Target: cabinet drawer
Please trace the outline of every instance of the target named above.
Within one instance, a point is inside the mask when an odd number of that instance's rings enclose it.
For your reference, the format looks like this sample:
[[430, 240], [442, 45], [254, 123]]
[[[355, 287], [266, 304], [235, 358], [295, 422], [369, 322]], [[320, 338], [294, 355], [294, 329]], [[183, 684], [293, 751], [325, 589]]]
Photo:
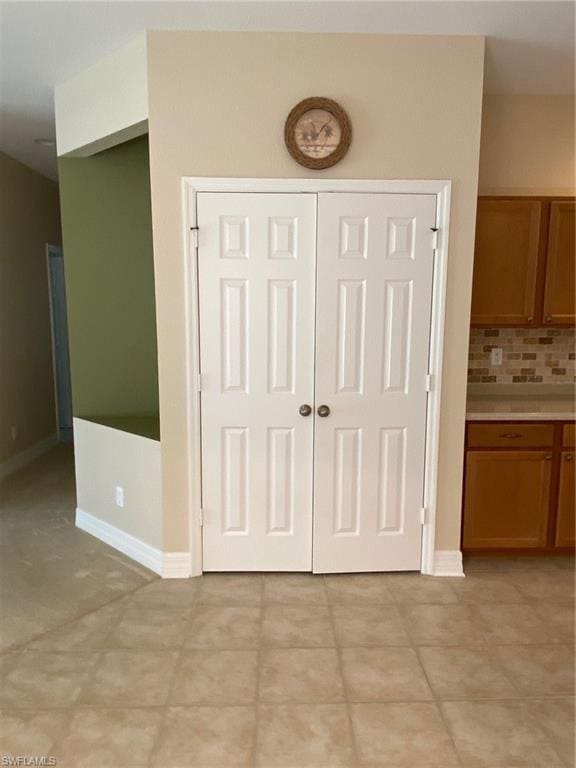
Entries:
[[575, 442], [576, 434], [575, 423], [565, 424], [563, 428], [563, 443], [562, 443], [564, 447], [574, 447], [576, 443]]
[[469, 448], [507, 447], [511, 448], [524, 447], [552, 447], [554, 438], [554, 426], [550, 424], [495, 423], [493, 424], [469, 424], [467, 443]]

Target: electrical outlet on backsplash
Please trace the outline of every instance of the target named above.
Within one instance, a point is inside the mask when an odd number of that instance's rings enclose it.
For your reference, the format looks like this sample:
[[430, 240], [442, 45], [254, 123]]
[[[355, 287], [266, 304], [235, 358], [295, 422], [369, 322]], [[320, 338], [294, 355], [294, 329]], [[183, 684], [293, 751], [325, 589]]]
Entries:
[[[575, 328], [557, 329], [495, 328], [491, 329], [473, 328], [470, 335], [468, 383], [497, 384], [573, 384], [576, 380]], [[501, 365], [491, 365], [491, 352], [493, 348], [501, 348], [503, 352]]]

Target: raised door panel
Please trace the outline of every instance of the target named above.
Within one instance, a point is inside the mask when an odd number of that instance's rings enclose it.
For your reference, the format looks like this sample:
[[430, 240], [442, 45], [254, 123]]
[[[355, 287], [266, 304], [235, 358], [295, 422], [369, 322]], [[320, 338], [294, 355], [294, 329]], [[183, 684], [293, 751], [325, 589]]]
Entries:
[[576, 204], [572, 202], [552, 202], [550, 206], [550, 220], [545, 284], [544, 305], [544, 321], [546, 325], [573, 325], [576, 320], [576, 259], [575, 216]]
[[200, 359], [202, 376], [201, 411], [204, 526], [203, 531], [203, 570], [311, 570], [312, 542], [313, 418], [299, 416], [299, 405], [314, 402], [314, 294], [316, 231], [316, 195], [203, 193], [198, 195], [199, 252]]
[[540, 451], [468, 451], [466, 459], [466, 474], [463, 537], [463, 548], [530, 548], [546, 546], [549, 507], [551, 470], [550, 454]]
[[574, 454], [570, 452], [563, 452], [561, 458], [559, 492], [555, 545], [561, 547], [568, 546], [573, 547], [576, 543], [575, 527], [576, 509], [576, 497], [575, 490], [576, 486], [575, 459]]
[[327, 418], [316, 418], [315, 451], [314, 572], [418, 570], [421, 562], [421, 536], [427, 395], [426, 382], [430, 330], [436, 201], [433, 195], [320, 194], [318, 204], [317, 304], [316, 309], [316, 406], [326, 404], [332, 410]]
[[471, 321], [472, 326], [498, 326], [535, 325], [538, 319], [537, 286], [543, 212], [543, 205], [540, 201], [528, 200], [505, 200], [480, 198], [478, 202], [474, 263]]
[[563, 447], [576, 447], [576, 425], [573, 423], [568, 423], [563, 425], [562, 442]]

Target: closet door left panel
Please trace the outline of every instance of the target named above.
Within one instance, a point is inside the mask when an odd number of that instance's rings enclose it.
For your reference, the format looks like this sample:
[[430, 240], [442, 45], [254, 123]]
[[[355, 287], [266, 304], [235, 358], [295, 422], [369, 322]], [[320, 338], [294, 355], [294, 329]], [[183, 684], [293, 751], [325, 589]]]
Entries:
[[313, 415], [301, 416], [300, 405], [313, 405], [316, 217], [316, 195], [307, 194], [199, 193], [197, 197], [201, 377], [202, 490], [204, 514], [203, 545], [203, 570], [208, 571], [311, 570], [312, 546], [313, 453]]

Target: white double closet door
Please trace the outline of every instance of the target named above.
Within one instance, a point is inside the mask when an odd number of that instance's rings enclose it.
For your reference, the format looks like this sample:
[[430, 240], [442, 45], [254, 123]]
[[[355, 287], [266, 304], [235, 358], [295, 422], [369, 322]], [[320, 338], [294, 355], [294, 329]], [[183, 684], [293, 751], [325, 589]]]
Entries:
[[420, 569], [428, 372], [436, 201], [435, 195], [343, 194], [198, 193], [197, 199], [200, 338], [203, 537], [203, 570], [236, 571], [247, 570], [337, 572], [412, 570]]

